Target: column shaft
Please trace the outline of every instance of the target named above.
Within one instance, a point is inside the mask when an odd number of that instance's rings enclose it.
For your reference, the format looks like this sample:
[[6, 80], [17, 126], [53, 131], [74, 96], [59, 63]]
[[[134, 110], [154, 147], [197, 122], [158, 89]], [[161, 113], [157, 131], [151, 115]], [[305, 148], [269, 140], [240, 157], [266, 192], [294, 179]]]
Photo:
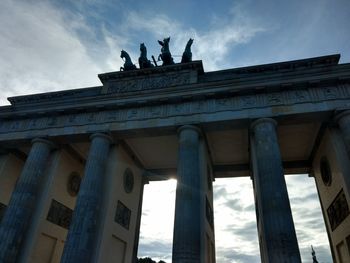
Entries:
[[301, 262], [300, 254], [295, 231], [284, 174], [276, 131], [276, 122], [271, 119], [260, 119], [252, 124], [254, 148], [257, 168], [254, 174], [254, 180], [256, 195], [258, 199], [258, 206], [260, 225], [261, 229], [259, 229], [262, 238], [260, 246], [262, 247], [263, 257], [262, 255], [263, 262], [276, 263], [282, 262], [289, 263]]
[[28, 227], [31, 221], [31, 218], [34, 211], [41, 181], [42, 181], [44, 174], [43, 174], [53, 145], [51, 142], [41, 139], [34, 139], [32, 145], [32, 147], [29, 154], [11, 197], [10, 201], [0, 227], [0, 262], [4, 262], [8, 263], [16, 261], [19, 255], [20, 251], [19, 251], [24, 239]]
[[90, 137], [92, 139], [84, 174], [78, 196], [76, 205], [74, 210], [72, 222], [70, 226], [65, 247], [61, 261], [65, 263], [69, 262], [73, 263], [80, 262], [90, 262], [95, 252], [95, 246], [98, 228], [98, 223], [100, 212], [101, 202], [103, 195], [103, 183], [106, 161], [108, 156], [111, 140], [107, 135], [101, 134], [95, 134]]
[[193, 126], [182, 126], [179, 131], [179, 152], [178, 157], [177, 180], [175, 215], [173, 245], [173, 263], [199, 263], [201, 259], [201, 233], [203, 229], [201, 217], [203, 216], [201, 206], [204, 203], [202, 199], [201, 178], [199, 163], [199, 129]]

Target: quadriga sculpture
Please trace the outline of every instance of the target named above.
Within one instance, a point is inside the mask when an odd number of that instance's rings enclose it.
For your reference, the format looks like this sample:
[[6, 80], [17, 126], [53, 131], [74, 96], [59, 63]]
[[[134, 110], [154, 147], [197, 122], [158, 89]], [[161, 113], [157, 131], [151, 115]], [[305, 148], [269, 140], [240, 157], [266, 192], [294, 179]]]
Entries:
[[185, 63], [190, 62], [192, 61], [192, 57], [191, 46], [193, 42], [194, 39], [192, 39], [190, 38], [187, 43], [184, 51], [182, 57], [181, 63]]
[[135, 65], [133, 64], [129, 55], [126, 51], [122, 50], [121, 52], [121, 56], [119, 56], [123, 59], [125, 59], [124, 67], [120, 67], [120, 71], [126, 71], [133, 70], [137, 69]]
[[143, 44], [145, 43], [141, 43], [140, 46], [140, 50], [139, 65], [140, 69], [147, 68], [149, 68], [154, 67], [154, 66], [149, 59], [148, 61], [147, 54], [147, 50], [145, 45]]
[[166, 38], [165, 37], [163, 41], [158, 40], [158, 43], [162, 46], [161, 50], [161, 54], [159, 55], [158, 60], [160, 57], [163, 62], [163, 66], [169, 65], [173, 65], [174, 63], [171, 53], [169, 49], [169, 47], [170, 37]]

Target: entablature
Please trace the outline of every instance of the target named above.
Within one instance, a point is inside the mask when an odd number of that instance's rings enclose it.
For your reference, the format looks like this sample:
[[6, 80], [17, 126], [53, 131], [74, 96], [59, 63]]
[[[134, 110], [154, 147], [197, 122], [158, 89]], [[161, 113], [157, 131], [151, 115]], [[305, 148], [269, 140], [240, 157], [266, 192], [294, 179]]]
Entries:
[[307, 87], [317, 87], [346, 84], [350, 79], [350, 64], [335, 65], [339, 59], [338, 55], [297, 61], [277, 63], [222, 71], [203, 73], [202, 61], [195, 61], [190, 63], [164, 67], [123, 72], [113, 72], [98, 75], [104, 86], [53, 92], [40, 94], [12, 97], [8, 99], [13, 105], [0, 108], [0, 118], [17, 118], [23, 116], [43, 116], [55, 114], [99, 111], [103, 109], [113, 109], [129, 107], [140, 107], [146, 105], [157, 105], [167, 103], [177, 103], [181, 101], [198, 100], [252, 94], [259, 94], [278, 91], [303, 89]]

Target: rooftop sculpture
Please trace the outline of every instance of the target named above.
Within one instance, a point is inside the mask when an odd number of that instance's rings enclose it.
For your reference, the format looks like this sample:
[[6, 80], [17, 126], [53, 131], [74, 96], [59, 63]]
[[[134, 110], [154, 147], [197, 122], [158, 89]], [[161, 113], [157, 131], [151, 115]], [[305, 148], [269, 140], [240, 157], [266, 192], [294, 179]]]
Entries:
[[187, 43], [185, 49], [185, 51], [183, 53], [181, 63], [185, 63], [190, 62], [192, 61], [192, 57], [191, 46], [193, 42], [193, 39], [190, 38]]
[[121, 56], [119, 57], [124, 58], [125, 58], [125, 60], [124, 67], [120, 67], [120, 71], [125, 71], [137, 69], [135, 65], [133, 64], [129, 55], [126, 51], [122, 50], [121, 52]]
[[166, 38], [165, 37], [163, 41], [158, 40], [158, 43], [162, 46], [161, 50], [161, 54], [159, 55], [158, 59], [160, 58], [163, 62], [162, 66], [170, 65], [174, 64], [174, 62], [170, 51], [169, 48], [170, 37]]
[[[163, 41], [158, 40], [158, 42], [161, 46], [161, 53], [158, 57], [158, 61], [159, 60], [163, 61], [162, 66], [172, 65], [175, 64], [171, 53], [169, 47], [170, 37], [162, 39]], [[144, 43], [140, 43], [140, 56], [138, 60], [140, 69], [151, 68], [158, 65], [153, 55], [152, 57], [154, 65], [147, 57], [147, 49]], [[125, 59], [124, 62], [124, 66], [120, 67], [120, 71], [125, 71], [134, 70], [138, 68], [134, 65], [129, 55], [126, 51], [122, 50], [121, 53], [121, 58]], [[187, 43], [184, 51], [182, 56], [181, 63], [187, 63], [192, 61], [192, 57], [191, 46], [194, 40], [190, 38]]]
[[147, 51], [146, 47], [144, 43], [141, 43], [140, 46], [140, 51], [141, 53], [139, 59], [139, 65], [140, 69], [147, 68], [149, 68], [154, 67], [154, 66], [149, 59], [148, 61], [147, 55]]

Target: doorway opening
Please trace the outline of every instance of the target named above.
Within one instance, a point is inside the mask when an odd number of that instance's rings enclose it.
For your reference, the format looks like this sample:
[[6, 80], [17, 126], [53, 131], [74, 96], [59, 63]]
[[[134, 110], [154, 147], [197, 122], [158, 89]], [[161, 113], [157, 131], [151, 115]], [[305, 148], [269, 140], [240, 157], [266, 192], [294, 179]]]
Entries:
[[252, 182], [249, 177], [238, 177], [236, 178], [228, 178], [216, 179], [213, 184], [214, 196], [214, 214], [215, 230], [216, 262], [224, 263], [239, 262], [245, 263], [260, 262], [258, 238], [256, 223], [254, 196]]
[[287, 186], [288, 193], [292, 211], [293, 219], [297, 236], [302, 262], [307, 262], [312, 260], [311, 253], [311, 244], [315, 250], [318, 262], [333, 262], [326, 229], [314, 178], [310, 177], [306, 174], [297, 174], [295, 175], [288, 175], [285, 177]]
[[162, 262], [171, 263], [172, 259], [172, 250], [173, 228], [174, 223], [175, 201], [176, 186], [177, 182], [174, 178], [166, 181], [152, 181], [144, 186], [143, 202], [142, 207], [142, 212], [138, 253], [138, 258], [144, 258], [148, 257], [157, 262]]

